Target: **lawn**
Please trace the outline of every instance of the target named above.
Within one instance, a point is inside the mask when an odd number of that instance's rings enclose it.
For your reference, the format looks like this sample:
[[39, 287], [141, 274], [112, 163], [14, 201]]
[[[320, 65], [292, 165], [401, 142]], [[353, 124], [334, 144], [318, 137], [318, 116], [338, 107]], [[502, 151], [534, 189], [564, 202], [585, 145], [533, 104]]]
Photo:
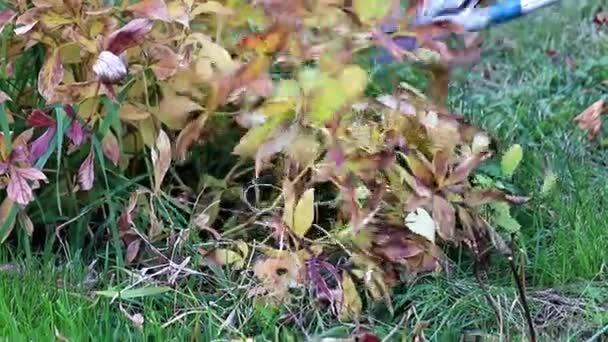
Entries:
[[[574, 123], [573, 118], [601, 97], [608, 100], [608, 62], [608, 26], [598, 29], [592, 18], [602, 0], [564, 1], [561, 7], [551, 8], [517, 22], [494, 28], [485, 34], [483, 61], [471, 70], [456, 72], [450, 90], [450, 106], [491, 133], [502, 152], [516, 142], [524, 148], [524, 159], [513, 180], [516, 191], [533, 199], [514, 214], [520, 223], [518, 263], [524, 271], [529, 304], [540, 341], [584, 341], [593, 337], [597, 341], [608, 340], [608, 194], [608, 138], [603, 138], [608, 129], [592, 142]], [[284, 317], [311, 304], [304, 301], [281, 310], [274, 310], [252, 303], [246, 292], [249, 279], [222, 269], [211, 269], [210, 274], [181, 272], [177, 288], [154, 287], [138, 292], [128, 292], [133, 298], [112, 299], [113, 291], [128, 288], [135, 289], [147, 282], [145, 276], [115, 265], [108, 246], [105, 252], [97, 250], [91, 259], [91, 251], [69, 252], [69, 264], [59, 263], [48, 249], [41, 252], [3, 247], [0, 275], [0, 334], [6, 341], [91, 340], [152, 340], [165, 341], [241, 339], [255, 336], [258, 340], [281, 341], [347, 336], [356, 326], [336, 323], [328, 313], [319, 311], [303, 323], [296, 320], [286, 325]], [[425, 277], [395, 290], [393, 314], [372, 308], [367, 312], [364, 327], [389, 340], [406, 341], [416, 326], [426, 321], [425, 337], [432, 341], [457, 341], [464, 336], [471, 342], [476, 335], [484, 341], [526, 338], [527, 328], [509, 265], [504, 259], [495, 259], [479, 285], [470, 262], [463, 257], [449, 274]], [[169, 265], [165, 268], [151, 269], [145, 274], [162, 273], [159, 279], [169, 280], [179, 266]], [[74, 226], [83, 233], [90, 217], [85, 214]], [[548, 191], [542, 191], [544, 182], [556, 175], [556, 184]], [[135, 314], [141, 314], [145, 321], [143, 331], [137, 328]], [[100, 296], [90, 296], [89, 283], [97, 291], [107, 291]], [[498, 314], [487, 301], [491, 297]]]

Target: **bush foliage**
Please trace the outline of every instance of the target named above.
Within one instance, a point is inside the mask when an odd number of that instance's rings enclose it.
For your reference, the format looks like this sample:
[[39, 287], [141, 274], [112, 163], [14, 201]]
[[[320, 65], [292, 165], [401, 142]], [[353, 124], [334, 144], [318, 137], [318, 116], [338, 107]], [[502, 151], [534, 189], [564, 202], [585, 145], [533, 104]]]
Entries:
[[[369, 0], [228, 0], [222, 1], [162, 0], [124, 1], [20, 0], [0, 12], [3, 34], [2, 52], [0, 170], [2, 241], [21, 229], [30, 236], [51, 226], [51, 234], [78, 246], [115, 245], [117, 263], [135, 267], [173, 260], [177, 263], [187, 260], [190, 268], [225, 267], [251, 275], [256, 281], [248, 295], [272, 305], [289, 301], [297, 293], [307, 293], [342, 319], [356, 319], [362, 310], [362, 293], [391, 307], [391, 289], [400, 282], [413, 280], [419, 274], [444, 270], [449, 260], [440, 247], [461, 246], [469, 249], [477, 262], [486, 262], [493, 248], [508, 254], [509, 250], [494, 226], [513, 231], [519, 227], [509, 214], [509, 205], [527, 200], [499, 189], [491, 177], [470, 177], [492, 154], [490, 137], [447, 109], [446, 100], [450, 68], [475, 61], [479, 56], [479, 37], [447, 24], [413, 28], [410, 23], [417, 4], [409, 4], [402, 14], [399, 1]], [[381, 88], [370, 82], [373, 66], [365, 61], [370, 52], [380, 61], [390, 57], [424, 77], [425, 88], [390, 75]], [[505, 156], [496, 177], [509, 178], [521, 158], [521, 147], [515, 146]], [[399, 29], [392, 35], [381, 28], [390, 23]], [[448, 48], [448, 38], [460, 47]]]

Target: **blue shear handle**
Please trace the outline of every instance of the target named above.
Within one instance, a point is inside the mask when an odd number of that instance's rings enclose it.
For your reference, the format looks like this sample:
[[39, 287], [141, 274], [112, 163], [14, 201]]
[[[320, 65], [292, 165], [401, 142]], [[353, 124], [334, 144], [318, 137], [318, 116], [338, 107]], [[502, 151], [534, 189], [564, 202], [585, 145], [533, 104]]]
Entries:
[[507, 0], [506, 2], [489, 7], [490, 22], [494, 24], [502, 23], [522, 16], [528, 13], [557, 2], [560, 0]]

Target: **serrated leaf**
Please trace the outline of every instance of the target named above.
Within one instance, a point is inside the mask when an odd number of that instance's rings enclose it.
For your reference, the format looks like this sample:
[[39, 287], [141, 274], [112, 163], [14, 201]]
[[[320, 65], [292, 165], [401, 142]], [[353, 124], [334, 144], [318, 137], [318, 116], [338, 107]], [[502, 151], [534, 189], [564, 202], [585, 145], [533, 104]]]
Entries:
[[298, 237], [303, 238], [310, 228], [311, 228], [314, 221], [314, 187], [304, 192], [298, 202], [294, 210], [293, 225], [293, 231]]
[[503, 155], [501, 162], [501, 166], [502, 172], [505, 177], [511, 177], [519, 165], [523, 157], [523, 151], [522, 147], [518, 144], [514, 144], [514, 145], [510, 147], [508, 151]]

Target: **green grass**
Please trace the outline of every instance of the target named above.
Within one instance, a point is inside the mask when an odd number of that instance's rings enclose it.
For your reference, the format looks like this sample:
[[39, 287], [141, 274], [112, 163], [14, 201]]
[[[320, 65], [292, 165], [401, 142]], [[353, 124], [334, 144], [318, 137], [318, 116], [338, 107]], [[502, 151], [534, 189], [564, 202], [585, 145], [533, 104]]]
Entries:
[[[543, 341], [582, 341], [608, 324], [608, 199], [608, 151], [601, 141], [591, 142], [576, 127], [573, 118], [592, 103], [608, 93], [608, 87], [600, 82], [608, 79], [608, 32], [597, 33], [591, 18], [601, 0], [565, 1], [560, 11], [548, 8], [543, 14], [493, 29], [487, 34], [483, 62], [472, 70], [457, 74], [451, 90], [451, 104], [455, 111], [464, 113], [471, 121], [492, 133], [503, 152], [512, 142], [521, 144], [525, 151], [523, 163], [512, 180], [520, 193], [532, 196], [531, 202], [515, 211], [522, 225], [520, 244], [525, 253], [526, 284], [530, 290], [533, 315], [546, 327], [538, 330]], [[21, 275], [0, 271], [0, 336], [8, 341], [43, 341], [56, 339], [55, 331], [72, 341], [95, 340], [153, 340], [182, 341], [192, 339], [205, 341], [230, 337], [258, 336], [259, 340], [278, 341], [301, 340], [293, 336], [306, 334], [311, 338], [349, 334], [355, 327], [334, 322], [322, 312], [315, 311], [311, 303], [300, 303], [279, 313], [252, 304], [238, 287], [248, 280], [224, 274], [220, 269], [208, 276], [193, 275], [180, 279], [175, 289], [159, 295], [113, 302], [108, 298], [95, 296], [80, 285], [89, 273], [78, 252], [85, 236], [87, 222], [96, 218], [85, 213], [75, 224], [65, 252], [71, 262], [61, 269], [52, 265], [66, 262], [50, 256], [57, 242], [47, 243], [45, 258], [28, 258], [27, 272]], [[520, 308], [511, 275], [504, 260], [497, 260], [488, 275], [487, 294], [478, 285], [466, 263], [461, 264], [453, 274], [425, 278], [396, 289], [394, 298], [395, 316], [373, 307], [364, 326], [384, 336], [392, 332], [392, 341], [408, 336], [418, 322], [429, 321], [426, 337], [434, 341], [456, 341], [465, 333], [480, 331], [517, 340], [526, 333], [525, 321]], [[133, 280], [125, 270], [112, 268], [114, 252], [110, 246], [101, 257], [96, 268], [100, 273], [96, 289], [124, 288]], [[116, 201], [108, 210], [114, 216], [130, 184], [109, 170], [109, 188], [93, 202]], [[308, 325], [287, 327], [280, 319], [294, 309], [313, 313]], [[141, 313], [145, 318], [145, 330], [139, 332], [120, 310], [118, 303], [131, 313]], [[544, 176], [550, 170], [558, 176], [557, 186], [548, 194], [540, 193]], [[60, 217], [58, 209], [40, 202], [46, 223]], [[502, 328], [485, 298], [490, 294], [501, 309]], [[547, 289], [558, 291], [561, 302], [547, 300]], [[567, 55], [577, 62], [574, 71], [563, 60]], [[79, 206], [65, 206], [64, 215], [72, 215]], [[554, 64], [547, 53], [554, 49], [560, 57]], [[20, 238], [16, 249], [30, 247]], [[15, 259], [3, 254], [1, 265]], [[514, 50], [505, 49], [506, 41], [515, 43]], [[167, 203], [167, 215], [178, 212]], [[185, 316], [164, 327], [180, 314]]]

